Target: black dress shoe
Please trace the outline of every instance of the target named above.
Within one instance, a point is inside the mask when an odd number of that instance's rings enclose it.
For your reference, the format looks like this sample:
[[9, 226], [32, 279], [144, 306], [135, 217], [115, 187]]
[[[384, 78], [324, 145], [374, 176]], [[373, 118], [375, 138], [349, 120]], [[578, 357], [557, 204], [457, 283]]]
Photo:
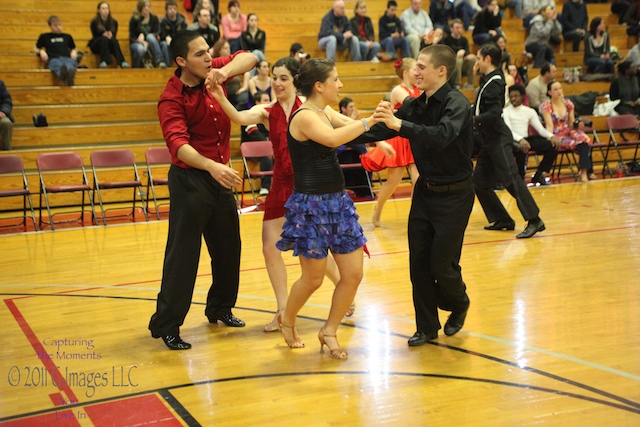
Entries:
[[162, 336], [154, 334], [152, 334], [152, 338], [162, 338], [162, 339], [167, 347], [172, 350], [186, 350], [192, 348], [191, 344], [186, 342], [181, 339], [179, 335], [166, 335]]
[[533, 176], [531, 182], [534, 184], [538, 183], [539, 184], [542, 186], [547, 186], [551, 184], [546, 180], [544, 173], [539, 174], [541, 175], [536, 174]]
[[525, 238], [529, 238], [533, 236], [538, 232], [544, 231], [546, 228], [544, 222], [540, 219], [536, 220], [531, 220], [526, 227], [522, 232], [516, 235], [516, 238], [520, 239]]
[[515, 228], [515, 221], [514, 221], [510, 219], [506, 220], [499, 220], [494, 223], [494, 224], [487, 226], [484, 227], [485, 230], [514, 230]]
[[468, 310], [463, 312], [452, 312], [447, 321], [444, 327], [444, 331], [445, 335], [450, 336], [454, 335], [461, 330], [464, 324]]
[[428, 333], [416, 332], [408, 341], [408, 346], [418, 346], [426, 344], [428, 341], [437, 339], [438, 335], [437, 331], [432, 333], [426, 334]]
[[226, 325], [230, 327], [243, 327], [245, 326], [245, 322], [231, 314], [226, 314], [221, 316], [220, 316], [210, 322], [213, 323], [217, 323], [217, 319], [221, 321]]

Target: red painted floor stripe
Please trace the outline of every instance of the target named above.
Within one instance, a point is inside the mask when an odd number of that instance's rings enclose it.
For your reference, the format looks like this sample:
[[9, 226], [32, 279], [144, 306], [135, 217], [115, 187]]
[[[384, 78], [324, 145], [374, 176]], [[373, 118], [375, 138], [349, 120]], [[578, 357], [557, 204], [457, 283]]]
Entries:
[[[52, 382], [57, 388], [65, 393], [68, 401], [75, 402], [79, 401], [67, 383], [65, 378], [55, 365], [51, 359], [47, 357], [42, 356], [47, 354], [47, 352], [15, 304], [13, 300], [8, 299], [4, 301], [13, 315], [16, 321], [29, 341], [38, 356], [38, 359], [42, 362], [52, 379]], [[43, 424], [31, 424], [34, 425], [45, 425]], [[62, 400], [61, 404], [64, 404], [64, 400]]]
[[182, 427], [183, 424], [179, 421], [164, 403], [157, 394], [152, 394], [133, 398], [114, 401], [95, 405], [87, 406], [83, 408], [88, 415], [95, 427], [118, 426], [141, 426], [152, 425], [155, 427]]

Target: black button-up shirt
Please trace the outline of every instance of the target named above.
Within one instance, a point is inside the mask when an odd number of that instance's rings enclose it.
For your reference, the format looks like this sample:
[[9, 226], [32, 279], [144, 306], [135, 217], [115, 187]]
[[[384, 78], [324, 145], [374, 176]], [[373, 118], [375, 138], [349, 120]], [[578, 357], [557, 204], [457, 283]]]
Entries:
[[472, 110], [469, 102], [463, 94], [446, 83], [428, 99], [424, 93], [419, 98], [408, 98], [396, 113], [396, 117], [403, 119], [399, 133], [389, 129], [382, 123], [377, 124], [368, 132], [355, 141], [362, 142], [384, 140], [399, 134], [401, 136], [409, 139], [416, 166], [422, 179], [431, 184], [440, 185], [452, 184], [466, 180], [472, 175], [473, 169], [471, 158], [473, 148], [472, 129]]

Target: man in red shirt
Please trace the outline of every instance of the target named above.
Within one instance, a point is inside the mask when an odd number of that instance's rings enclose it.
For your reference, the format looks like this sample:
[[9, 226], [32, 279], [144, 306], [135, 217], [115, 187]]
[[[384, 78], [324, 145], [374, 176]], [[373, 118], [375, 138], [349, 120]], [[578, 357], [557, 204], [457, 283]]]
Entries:
[[165, 140], [172, 156], [172, 164], [169, 174], [169, 186], [171, 201], [168, 235], [161, 288], [157, 301], [157, 311], [151, 318], [149, 328], [154, 338], [162, 338], [169, 349], [176, 350], [187, 350], [192, 346], [180, 338], [179, 332], [190, 306], [194, 289], [203, 235], [210, 255], [213, 281], [207, 297], [205, 314], [212, 324], [220, 320], [230, 327], [242, 327], [246, 324], [230, 312], [237, 299], [241, 248], [236, 204], [231, 188], [243, 182], [236, 171], [226, 165], [230, 156], [230, 121], [203, 84], [207, 77], [220, 83], [252, 69], [256, 63], [255, 56], [247, 52], [239, 52], [230, 56], [212, 59], [208, 52], [209, 46], [196, 31], [182, 31], [172, 40], [172, 48], [178, 68], [167, 84], [158, 104], [158, 113]]

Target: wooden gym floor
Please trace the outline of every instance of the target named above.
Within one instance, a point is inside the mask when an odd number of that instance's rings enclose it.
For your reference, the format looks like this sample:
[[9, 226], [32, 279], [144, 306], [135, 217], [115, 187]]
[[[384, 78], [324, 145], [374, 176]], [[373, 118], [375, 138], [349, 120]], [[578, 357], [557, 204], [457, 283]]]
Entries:
[[[300, 313], [298, 328], [307, 345], [303, 350], [289, 350], [279, 333], [262, 333], [276, 307], [260, 250], [261, 213], [243, 214], [241, 220], [243, 246], [240, 293], [234, 313], [246, 321], [248, 327], [237, 329], [207, 323], [202, 309], [211, 278], [208, 256], [203, 252], [193, 305], [180, 334], [194, 346], [187, 352], [168, 351], [161, 341], [150, 338], [147, 326], [159, 288], [167, 229], [167, 221], [92, 227], [0, 236], [0, 290], [3, 302], [0, 306], [0, 426], [247, 426], [251, 425], [362, 426], [376, 425], [483, 426], [545, 425], [558, 426], [640, 425], [640, 177], [532, 188], [548, 229], [529, 240], [514, 239], [525, 224], [506, 191], [499, 194], [518, 224], [514, 232], [483, 231], [486, 221], [478, 202], [471, 216], [461, 262], [472, 305], [464, 329], [454, 337], [443, 336], [423, 347], [409, 348], [406, 341], [415, 331], [409, 276], [406, 228], [409, 200], [392, 200], [385, 207], [382, 227], [374, 229], [370, 222], [373, 203], [357, 205], [372, 257], [364, 260], [365, 276], [358, 293], [356, 313], [339, 330], [340, 343], [349, 351], [349, 360], [339, 362], [320, 352], [316, 335], [328, 310], [333, 286], [325, 284]], [[299, 274], [298, 261], [286, 254], [290, 284]]]

